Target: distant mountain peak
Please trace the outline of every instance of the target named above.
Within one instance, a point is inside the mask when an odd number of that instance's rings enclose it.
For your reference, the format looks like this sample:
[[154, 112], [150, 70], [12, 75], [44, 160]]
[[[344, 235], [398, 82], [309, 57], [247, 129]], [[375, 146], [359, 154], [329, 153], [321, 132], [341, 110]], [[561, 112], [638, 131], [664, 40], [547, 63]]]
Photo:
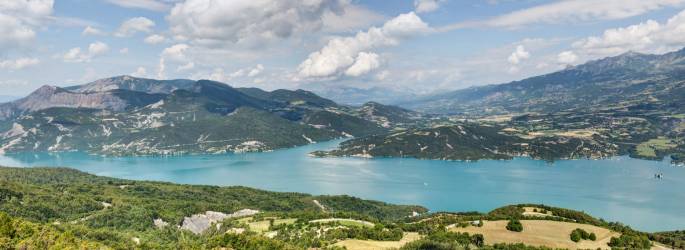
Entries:
[[53, 95], [56, 93], [61, 92], [68, 92], [68, 91], [59, 87], [50, 85], [44, 85], [34, 91], [30, 94], [29, 93], [29, 97], [43, 97]]
[[195, 81], [183, 79], [169, 80], [159, 80], [135, 77], [128, 75], [122, 75], [118, 76], [100, 79], [83, 85], [72, 86], [67, 88], [70, 91], [83, 93], [88, 92], [101, 92], [113, 90], [127, 90], [150, 93], [162, 93], [167, 94], [179, 89], [188, 89]]
[[673, 102], [675, 106], [684, 96], [677, 91], [682, 91], [685, 66], [685, 49], [663, 54], [646, 54], [634, 51], [629, 51], [619, 55], [595, 60], [559, 71], [508, 83], [476, 87], [425, 97], [419, 100], [405, 104], [409, 108], [434, 113], [483, 114], [499, 114], [513, 112], [550, 112], [578, 108], [608, 106], [631, 99], [636, 102], [646, 102], [643, 97], [650, 96], [663, 101]]

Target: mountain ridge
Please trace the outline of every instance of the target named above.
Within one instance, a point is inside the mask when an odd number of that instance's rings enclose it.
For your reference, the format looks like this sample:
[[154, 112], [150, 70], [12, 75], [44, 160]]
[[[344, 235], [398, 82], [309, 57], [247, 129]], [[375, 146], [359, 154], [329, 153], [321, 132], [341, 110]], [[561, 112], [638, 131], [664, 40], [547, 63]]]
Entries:
[[387, 132], [389, 128], [360, 116], [355, 108], [343, 106], [305, 90], [283, 90], [265, 91], [257, 89], [234, 88], [224, 83], [207, 80], [192, 81], [182, 80], [163, 81], [125, 76], [100, 79], [92, 83], [64, 88], [52, 86], [43, 86], [20, 100], [0, 105], [0, 113], [4, 119], [0, 119], [0, 152], [71, 151], [75, 150], [108, 155], [154, 155], [264, 151], [303, 145], [315, 142], [350, 136], [363, 136]]
[[635, 102], [645, 100], [651, 95], [669, 102], [683, 102], [683, 95], [673, 95], [668, 92], [674, 89], [680, 91], [685, 88], [683, 83], [685, 79], [685, 49], [657, 55], [629, 52], [616, 56], [599, 59], [551, 73], [502, 84], [495, 84], [468, 88], [430, 96], [399, 105], [410, 109], [432, 113], [461, 114], [467, 115], [517, 113], [524, 112], [556, 112], [571, 109], [603, 106], [610, 106], [624, 99]]

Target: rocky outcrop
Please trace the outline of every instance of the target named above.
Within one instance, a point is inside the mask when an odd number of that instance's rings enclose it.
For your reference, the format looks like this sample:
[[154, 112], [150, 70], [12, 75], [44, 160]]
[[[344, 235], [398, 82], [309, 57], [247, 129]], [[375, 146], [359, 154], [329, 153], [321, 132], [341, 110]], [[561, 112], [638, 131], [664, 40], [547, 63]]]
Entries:
[[0, 105], [0, 120], [11, 118], [29, 112], [58, 107], [75, 108], [84, 108], [107, 109], [115, 111], [122, 111], [128, 106], [127, 102], [114, 93], [110, 92], [86, 93], [74, 93], [58, 87], [45, 85], [24, 98], [8, 103]]
[[140, 92], [167, 94], [179, 89], [188, 89], [195, 82], [191, 80], [158, 80], [141, 78], [137, 78], [129, 76], [117, 76], [98, 80], [87, 84], [66, 88], [73, 92], [83, 93], [102, 92], [114, 90], [128, 90]]
[[200, 234], [204, 232], [211, 227], [212, 224], [231, 218], [235, 218], [249, 216], [259, 213], [258, 210], [247, 209], [243, 209], [231, 214], [227, 214], [219, 212], [208, 211], [203, 214], [196, 214], [189, 217], [185, 217], [181, 229], [188, 230], [196, 234]]

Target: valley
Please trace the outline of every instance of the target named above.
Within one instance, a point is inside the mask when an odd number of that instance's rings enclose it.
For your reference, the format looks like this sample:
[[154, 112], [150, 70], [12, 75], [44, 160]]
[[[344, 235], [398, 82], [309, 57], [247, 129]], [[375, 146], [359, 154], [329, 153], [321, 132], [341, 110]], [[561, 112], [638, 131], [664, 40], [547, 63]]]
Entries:
[[685, 116], [685, 81], [682, 74], [685, 49], [661, 55], [630, 53], [589, 62], [553, 73], [504, 84], [470, 88], [401, 104], [406, 107], [434, 114], [428, 123], [415, 129], [364, 138], [357, 138], [341, 145], [339, 149], [327, 152], [315, 152], [319, 156], [406, 157], [453, 160], [506, 159], [517, 156], [530, 156], [534, 158], [547, 160], [585, 158], [595, 159], [623, 155], [645, 159], [660, 160], [668, 156], [674, 164], [683, 164], [685, 149]]

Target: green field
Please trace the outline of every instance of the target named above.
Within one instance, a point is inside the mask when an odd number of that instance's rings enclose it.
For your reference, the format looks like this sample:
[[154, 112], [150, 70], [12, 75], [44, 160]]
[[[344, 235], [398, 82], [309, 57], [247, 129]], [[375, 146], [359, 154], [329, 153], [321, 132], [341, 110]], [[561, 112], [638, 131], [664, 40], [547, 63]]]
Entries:
[[663, 151], [672, 149], [678, 146], [670, 139], [662, 137], [658, 137], [660, 138], [651, 139], [645, 142], [641, 143], [636, 147], [638, 155], [643, 157], [654, 158], [658, 156], [656, 151]]

